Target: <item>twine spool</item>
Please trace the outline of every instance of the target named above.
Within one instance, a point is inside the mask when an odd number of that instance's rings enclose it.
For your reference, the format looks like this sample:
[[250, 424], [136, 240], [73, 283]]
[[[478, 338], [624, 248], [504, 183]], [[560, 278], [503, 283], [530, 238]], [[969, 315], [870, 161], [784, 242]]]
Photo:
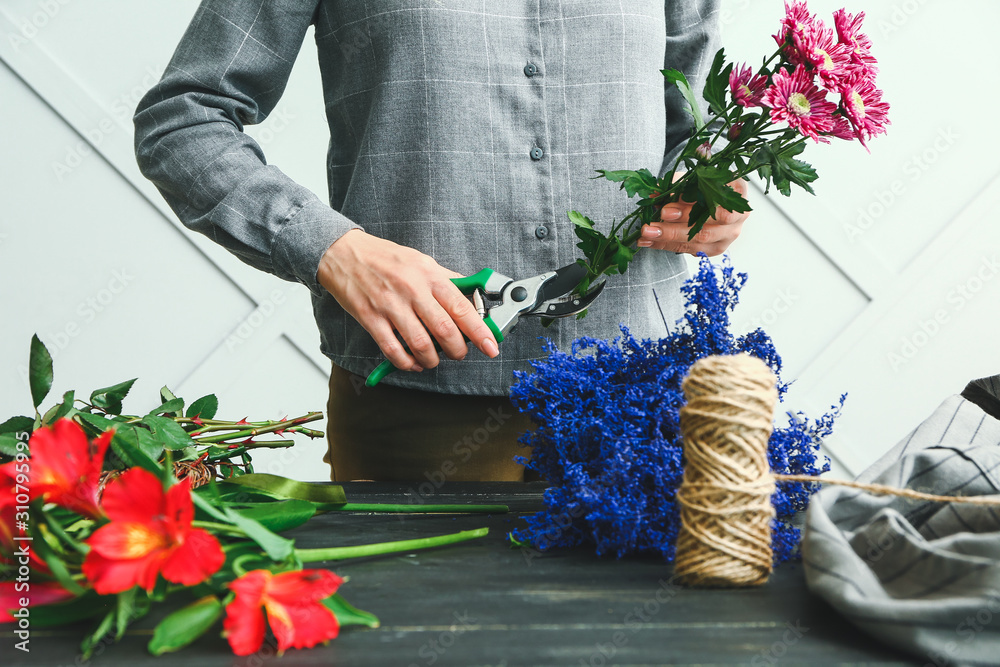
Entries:
[[750, 586], [764, 584], [772, 571], [771, 522], [775, 514], [770, 500], [778, 482], [801, 482], [831, 484], [921, 501], [958, 503], [985, 506], [1000, 506], [998, 496], [945, 496], [883, 485], [789, 474], [771, 474], [767, 458], [767, 448], [777, 396], [775, 376], [763, 362], [746, 354], [707, 357], [693, 364], [683, 385], [687, 405], [679, 410], [685, 459], [684, 477], [676, 495], [680, 508], [681, 523], [676, 544], [675, 572], [680, 582], [691, 586], [712, 587]]
[[777, 401], [776, 377], [762, 361], [746, 354], [705, 358], [693, 364], [683, 384], [687, 404], [680, 411], [685, 463], [683, 479], [676, 495], [680, 508], [681, 523], [676, 544], [675, 573], [683, 584], [707, 587], [760, 585], [766, 581], [772, 569], [771, 522], [775, 514], [770, 500], [776, 486], [767, 461], [767, 446], [772, 430], [774, 408]]

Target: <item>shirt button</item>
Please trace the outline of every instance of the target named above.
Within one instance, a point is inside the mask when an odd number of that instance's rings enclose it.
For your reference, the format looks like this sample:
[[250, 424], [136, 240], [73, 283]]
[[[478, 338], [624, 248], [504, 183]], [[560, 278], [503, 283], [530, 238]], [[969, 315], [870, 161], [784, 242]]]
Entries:
[[549, 235], [549, 230], [547, 226], [543, 225], [538, 225], [535, 230], [535, 234], [538, 239], [544, 239]]
[[540, 160], [544, 154], [541, 148], [537, 146], [531, 149], [530, 154], [531, 159], [536, 160]]
[[538, 69], [536, 65], [529, 62], [524, 67], [524, 72], [527, 77], [532, 77], [538, 73]]

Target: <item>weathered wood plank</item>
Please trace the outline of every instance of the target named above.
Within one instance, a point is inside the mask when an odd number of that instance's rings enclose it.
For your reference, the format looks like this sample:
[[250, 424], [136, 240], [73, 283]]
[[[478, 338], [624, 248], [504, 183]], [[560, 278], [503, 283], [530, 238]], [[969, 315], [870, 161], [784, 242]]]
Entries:
[[[340, 513], [321, 516], [291, 533], [302, 548], [417, 538], [489, 525], [491, 534], [480, 540], [418, 553], [368, 558], [335, 564], [331, 569], [351, 578], [341, 591], [354, 605], [378, 614], [383, 625], [375, 630], [348, 628], [329, 646], [290, 652], [278, 660], [271, 643], [259, 654], [235, 660], [220, 636], [205, 637], [178, 655], [155, 659], [144, 651], [156, 617], [139, 620], [119, 645], [109, 646], [91, 664], [158, 665], [312, 666], [323, 665], [433, 667], [484, 665], [739, 665], [904, 665], [921, 664], [874, 642], [806, 591], [800, 566], [791, 563], [778, 569], [767, 586], [741, 590], [688, 590], [671, 584], [671, 569], [658, 558], [600, 559], [584, 549], [547, 555], [509, 547], [504, 537], [522, 514], [539, 509], [543, 484], [453, 484], [427, 495], [426, 502], [506, 503], [517, 510], [505, 515], [385, 515]], [[8, 634], [2, 652], [4, 667], [74, 665], [81, 627], [33, 632], [30, 656], [14, 651]], [[406, 502], [406, 485], [346, 484], [351, 502]]]

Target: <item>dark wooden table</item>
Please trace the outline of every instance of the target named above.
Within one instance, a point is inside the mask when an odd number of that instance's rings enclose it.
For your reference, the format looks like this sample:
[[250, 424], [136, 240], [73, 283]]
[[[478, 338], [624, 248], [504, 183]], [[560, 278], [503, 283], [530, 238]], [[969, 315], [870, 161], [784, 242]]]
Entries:
[[[318, 517], [291, 533], [299, 547], [346, 545], [422, 537], [487, 526], [491, 532], [486, 538], [423, 552], [369, 558], [336, 564], [332, 569], [351, 580], [340, 590], [353, 605], [379, 615], [382, 625], [378, 629], [348, 628], [328, 646], [289, 652], [277, 659], [271, 638], [259, 654], [242, 658], [232, 656], [225, 641], [214, 632], [181, 652], [159, 658], [149, 656], [145, 648], [159, 614], [136, 622], [119, 644], [108, 646], [87, 663], [77, 653], [82, 627], [32, 631], [30, 655], [14, 650], [11, 635], [6, 631], [0, 653], [2, 667], [116, 665], [246, 666], [280, 665], [399, 666], [403, 667], [561, 665], [585, 666], [716, 665], [923, 665], [918, 661], [879, 644], [843, 620], [829, 606], [806, 591], [801, 565], [794, 563], [780, 566], [765, 587], [737, 590], [689, 590], [670, 585], [671, 568], [655, 557], [600, 559], [587, 549], [545, 554], [509, 547], [505, 536], [522, 515], [540, 509], [543, 484], [447, 483], [423, 502], [505, 503], [511, 513], [492, 515], [383, 515], [335, 513]], [[352, 502], [403, 502], [417, 496], [415, 485], [356, 483], [344, 485]]]

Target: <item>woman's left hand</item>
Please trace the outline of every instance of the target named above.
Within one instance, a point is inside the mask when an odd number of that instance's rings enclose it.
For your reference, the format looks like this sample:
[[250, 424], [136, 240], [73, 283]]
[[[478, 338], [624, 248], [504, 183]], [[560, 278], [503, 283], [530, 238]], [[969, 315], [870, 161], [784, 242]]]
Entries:
[[[643, 227], [638, 246], [694, 255], [702, 251], [708, 256], [715, 256], [724, 252], [741, 233], [743, 222], [749, 217], [749, 213], [737, 213], [718, 208], [713, 217], [706, 222], [694, 239], [688, 240], [689, 227], [688, 222], [692, 204], [683, 201], [664, 205], [660, 212], [660, 222], [651, 223]], [[740, 179], [728, 184], [737, 192], [746, 198], [747, 192], [746, 180]]]

